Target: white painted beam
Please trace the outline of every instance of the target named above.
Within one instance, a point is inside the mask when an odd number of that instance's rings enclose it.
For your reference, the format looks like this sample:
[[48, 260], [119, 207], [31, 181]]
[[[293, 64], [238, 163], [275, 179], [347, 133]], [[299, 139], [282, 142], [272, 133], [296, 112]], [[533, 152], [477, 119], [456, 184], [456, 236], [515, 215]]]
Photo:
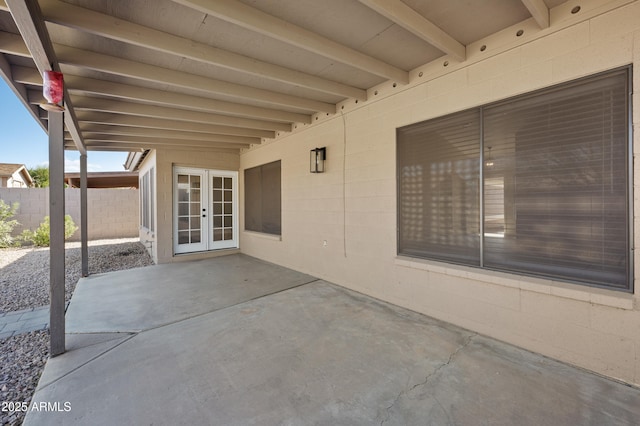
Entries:
[[130, 44], [169, 54], [223, 67], [273, 80], [342, 96], [366, 100], [366, 90], [343, 84], [227, 51], [208, 45], [157, 30], [56, 0], [41, 0], [41, 6], [46, 20], [64, 26]]
[[457, 60], [462, 61], [466, 60], [466, 50], [465, 46], [400, 0], [358, 0], [363, 4], [417, 36]]
[[11, 68], [12, 75], [14, 81], [19, 83], [24, 84], [35, 86], [42, 86], [43, 84], [42, 76], [37, 69], [14, 65]]
[[119, 114], [104, 113], [100, 112], [78, 111], [78, 116], [80, 127], [82, 131], [94, 131], [93, 125], [106, 125], [114, 127], [122, 126], [129, 127], [172, 130], [194, 132], [208, 134], [216, 134], [262, 138], [275, 138], [275, 132], [266, 130], [251, 129], [211, 124], [152, 118]]
[[82, 131], [86, 139], [94, 139], [100, 135], [129, 136], [136, 136], [159, 139], [173, 139], [187, 141], [210, 141], [227, 142], [251, 144], [259, 144], [262, 139], [250, 137], [214, 134], [209, 134], [170, 130], [146, 129], [142, 128], [118, 126], [94, 125]]
[[159, 146], [177, 149], [187, 146], [205, 148], [215, 147], [236, 148], [244, 148], [250, 145], [246, 143], [218, 141], [188, 141], [190, 140], [177, 141], [174, 139], [150, 138], [135, 136], [109, 135], [95, 135], [95, 137], [87, 138], [87, 145], [91, 146], [97, 143], [108, 143], [113, 145], [128, 146], [133, 146], [150, 149]]
[[153, 104], [161, 106], [198, 111], [209, 111], [247, 118], [254, 118], [285, 122], [294, 122], [311, 123], [311, 116], [309, 115], [234, 103], [229, 102], [154, 89], [76, 76], [69, 75], [64, 78], [71, 94], [94, 95]]
[[528, 10], [538, 25], [543, 29], [548, 28], [550, 24], [550, 16], [549, 9], [545, 4], [544, 0], [521, 0]]
[[22, 38], [19, 34], [15, 34], [3, 31], [0, 31], [0, 53], [10, 54], [15, 56], [31, 58], [31, 55], [27, 47]]
[[205, 123], [244, 128], [278, 131], [291, 131], [291, 124], [272, 121], [250, 119], [230, 116], [219, 114], [207, 113], [170, 108], [151, 105], [146, 105], [109, 99], [103, 99], [80, 96], [71, 96], [78, 111], [95, 111], [112, 113], [117, 114], [125, 114], [153, 118], [175, 120], [189, 122]]
[[[135, 152], [143, 152], [149, 149], [163, 149], [163, 146], [155, 146], [152, 148], [147, 148], [141, 147], [134, 143], [130, 144], [122, 144], [114, 145], [108, 142], [103, 143], [99, 142], [96, 142], [86, 147], [88, 151], [93, 151], [128, 152], [128, 153]], [[229, 147], [224, 144], [211, 144], [210, 146], [204, 147], [208, 150], [218, 153], [223, 153], [238, 154], [241, 147]], [[180, 151], [202, 151], [203, 147], [180, 146]], [[73, 149], [68, 147], [67, 149]]]
[[276, 105], [291, 107], [313, 112], [322, 112], [335, 113], [337, 108], [334, 104], [307, 99], [233, 83], [210, 78], [137, 62], [62, 45], [56, 44], [54, 46], [60, 63], [64, 69], [65, 64], [94, 70], [119, 76], [134, 78], [144, 81], [155, 82], [178, 88], [184, 88], [196, 90], [208, 94], [221, 94], [242, 99], [250, 99]]
[[[41, 74], [45, 71], [53, 69], [59, 70], [54, 50], [37, 0], [5, 0], [10, 12], [31, 55], [36, 66]], [[71, 133], [79, 151], [83, 154], [86, 153], [83, 143], [82, 136], [79, 132], [74, 110], [68, 92], [65, 86], [64, 93], [65, 107], [64, 122]]]
[[32, 116], [45, 132], [47, 131], [46, 121], [40, 116], [45, 112], [37, 106], [33, 105], [29, 102], [28, 91], [24, 84], [15, 81], [13, 74], [13, 69], [4, 56], [5, 55], [0, 54], [0, 76], [5, 82], [10, 89], [21, 102]]
[[199, 11], [205, 14], [211, 15], [245, 28], [325, 57], [390, 80], [405, 84], [409, 82], [409, 76], [408, 72], [310, 31], [291, 23], [235, 0], [172, 0], [175, 2]]

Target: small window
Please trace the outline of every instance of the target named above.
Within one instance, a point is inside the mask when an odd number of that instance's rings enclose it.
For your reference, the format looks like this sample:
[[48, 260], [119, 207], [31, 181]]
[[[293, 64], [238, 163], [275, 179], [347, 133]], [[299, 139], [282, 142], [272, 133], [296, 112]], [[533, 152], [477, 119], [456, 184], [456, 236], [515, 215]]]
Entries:
[[152, 168], [144, 174], [140, 180], [140, 222], [142, 227], [154, 232], [155, 228], [154, 217], [154, 208], [155, 204], [154, 193], [155, 193], [154, 168]]
[[244, 175], [245, 209], [245, 230], [277, 235], [281, 235], [281, 162], [277, 161], [245, 170]]
[[629, 153], [629, 68], [624, 68], [485, 106], [398, 129], [398, 213], [399, 229], [398, 250], [400, 254], [626, 290], [631, 290], [630, 268]]

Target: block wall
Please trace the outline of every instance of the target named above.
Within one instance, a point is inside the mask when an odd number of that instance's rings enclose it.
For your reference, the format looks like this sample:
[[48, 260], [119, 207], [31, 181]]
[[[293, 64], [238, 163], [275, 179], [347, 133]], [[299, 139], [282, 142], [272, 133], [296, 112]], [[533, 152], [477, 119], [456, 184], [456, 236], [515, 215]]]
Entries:
[[[130, 238], [138, 236], [139, 209], [139, 194], [137, 189], [99, 189], [89, 188], [87, 191], [88, 239], [93, 240], [115, 238]], [[25, 229], [35, 230], [45, 217], [49, 215], [49, 192], [47, 188], [0, 188], [0, 198], [9, 204], [17, 201], [20, 205], [18, 213], [15, 218], [21, 224], [14, 229], [13, 235], [18, 235]], [[74, 188], [65, 188], [65, 210], [73, 219], [78, 227], [80, 223], [80, 189]], [[79, 229], [70, 239], [70, 241], [80, 241]]]
[[[532, 20], [468, 46], [468, 59], [461, 63], [444, 59], [412, 71], [409, 86], [386, 83], [370, 90], [368, 101], [356, 103], [353, 99], [338, 105], [338, 113], [316, 115], [311, 125], [297, 125], [293, 132], [240, 154], [240, 189], [243, 194], [243, 169], [282, 159], [282, 233], [281, 238], [241, 231], [241, 252], [310, 274], [378, 298], [628, 383], [640, 385], [640, 287], [632, 294], [509, 274], [399, 257], [396, 245], [396, 128], [622, 66], [633, 65], [634, 88], [640, 87], [640, 1], [586, 1], [577, 15], [570, 12], [571, 4], [552, 9], [550, 29], [540, 30]], [[309, 174], [309, 149], [327, 146], [326, 174]], [[634, 204], [636, 230], [640, 229], [640, 169], [635, 161]], [[637, 88], [632, 95], [634, 128], [640, 126], [640, 95]], [[640, 132], [633, 133], [634, 154], [640, 151]], [[635, 271], [640, 271], [640, 257], [635, 253]], [[640, 232], [635, 232], [635, 244], [640, 243]], [[239, 215], [243, 229], [243, 204]], [[525, 30], [521, 37], [515, 36], [518, 29]]]

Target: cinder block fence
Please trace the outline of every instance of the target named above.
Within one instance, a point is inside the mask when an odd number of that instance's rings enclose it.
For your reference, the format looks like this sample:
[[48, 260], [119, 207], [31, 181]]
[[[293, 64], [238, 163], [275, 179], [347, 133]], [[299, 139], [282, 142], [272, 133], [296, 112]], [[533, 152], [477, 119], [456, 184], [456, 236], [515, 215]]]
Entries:
[[[137, 189], [99, 189], [89, 188], [87, 192], [88, 234], [88, 240], [135, 237], [139, 236], [139, 193]], [[0, 198], [9, 204], [17, 202], [21, 205], [15, 218], [21, 224], [14, 229], [13, 235], [18, 235], [25, 229], [36, 229], [45, 217], [49, 215], [49, 191], [45, 188], [0, 188]], [[65, 188], [65, 206], [66, 214], [70, 214], [77, 226], [80, 224], [80, 189], [74, 188]], [[79, 229], [69, 240], [79, 241], [80, 235]]]

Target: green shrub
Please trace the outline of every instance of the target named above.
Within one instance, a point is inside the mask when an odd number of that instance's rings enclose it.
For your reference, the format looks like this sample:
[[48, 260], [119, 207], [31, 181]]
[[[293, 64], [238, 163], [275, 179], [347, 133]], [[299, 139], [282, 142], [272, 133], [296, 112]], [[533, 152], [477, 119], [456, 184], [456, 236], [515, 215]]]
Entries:
[[[23, 232], [21, 236], [23, 240], [30, 242], [41, 247], [46, 247], [50, 245], [50, 220], [49, 216], [46, 216], [38, 228], [34, 231], [27, 230]], [[78, 228], [73, 221], [70, 215], [65, 215], [65, 219], [64, 223], [65, 231], [64, 229], [65, 240], [72, 236]]]
[[16, 214], [20, 204], [16, 202], [11, 205], [9, 205], [2, 200], [0, 200], [0, 248], [4, 248], [16, 245], [16, 241], [11, 235], [11, 233], [16, 226], [19, 225], [19, 221], [10, 219]]

